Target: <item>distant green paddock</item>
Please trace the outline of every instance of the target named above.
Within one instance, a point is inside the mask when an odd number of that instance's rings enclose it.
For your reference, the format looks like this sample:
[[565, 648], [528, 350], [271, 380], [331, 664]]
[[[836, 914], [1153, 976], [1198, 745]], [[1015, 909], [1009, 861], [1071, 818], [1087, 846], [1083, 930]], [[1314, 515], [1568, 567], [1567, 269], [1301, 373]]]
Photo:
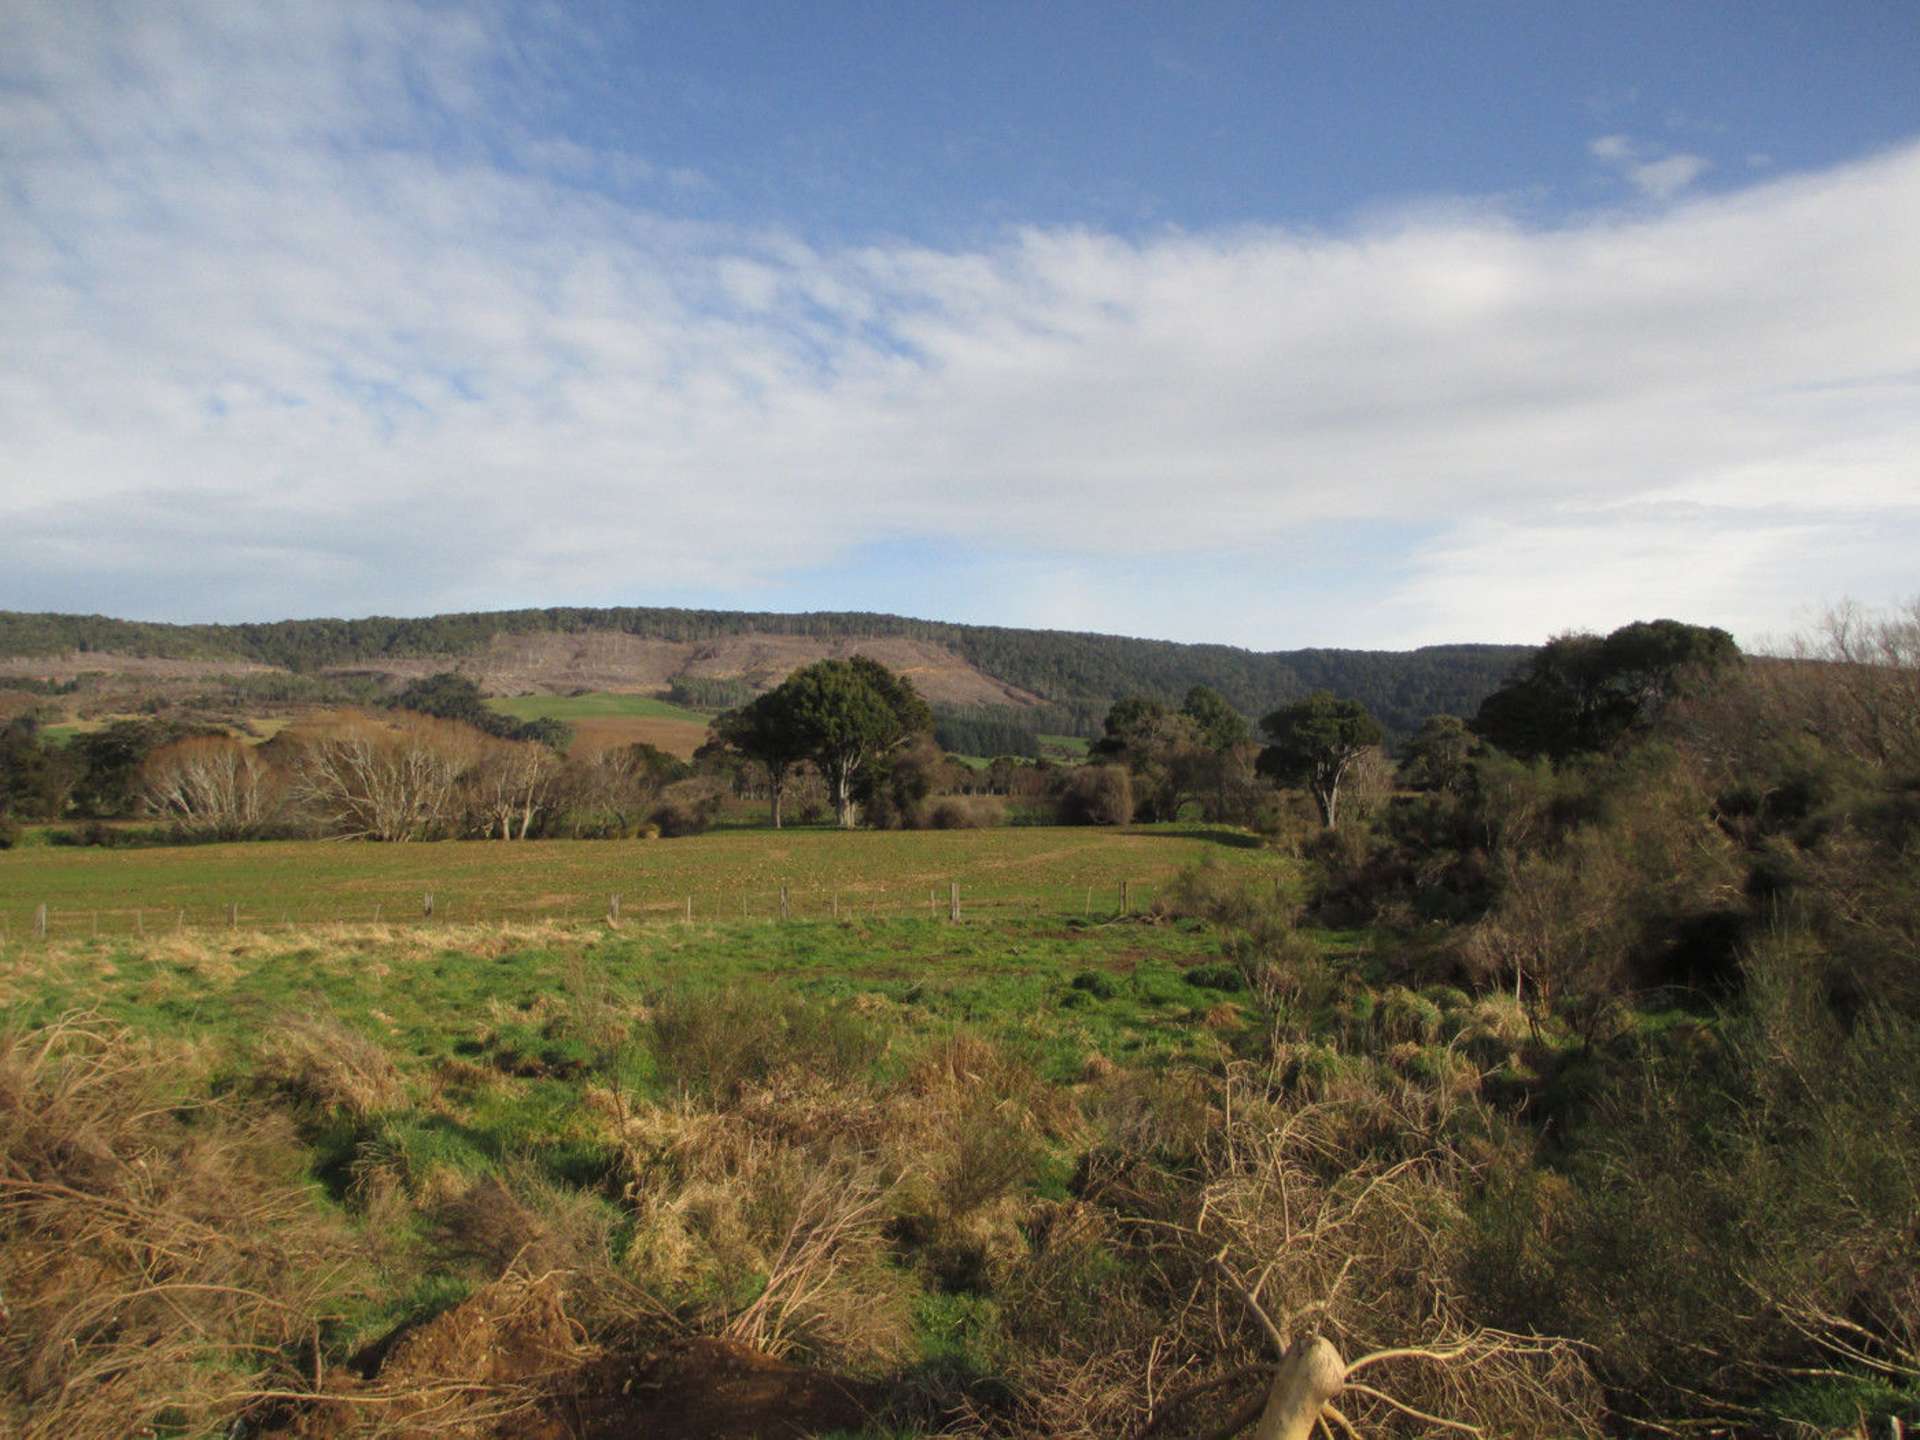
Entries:
[[1026, 827], [973, 831], [729, 831], [673, 840], [488, 842], [470, 841], [391, 845], [313, 841], [121, 849], [38, 847], [0, 852], [0, 934], [17, 940], [33, 934], [36, 907], [45, 904], [53, 937], [236, 923], [243, 927], [339, 921], [421, 921], [431, 892], [434, 922], [605, 918], [616, 894], [625, 920], [698, 918], [699, 921], [778, 918], [783, 886], [790, 918], [946, 916], [953, 883], [960, 886], [963, 919], [1029, 915], [1113, 915], [1125, 903], [1140, 910], [1183, 868], [1209, 858], [1251, 876], [1286, 877], [1290, 864], [1230, 828], [1183, 825], [1111, 829]]
[[489, 707], [499, 713], [524, 721], [542, 718], [552, 718], [570, 722], [603, 717], [641, 717], [680, 721], [705, 726], [711, 717], [651, 696], [620, 693], [594, 692], [580, 695], [535, 695], [493, 698], [487, 701]]

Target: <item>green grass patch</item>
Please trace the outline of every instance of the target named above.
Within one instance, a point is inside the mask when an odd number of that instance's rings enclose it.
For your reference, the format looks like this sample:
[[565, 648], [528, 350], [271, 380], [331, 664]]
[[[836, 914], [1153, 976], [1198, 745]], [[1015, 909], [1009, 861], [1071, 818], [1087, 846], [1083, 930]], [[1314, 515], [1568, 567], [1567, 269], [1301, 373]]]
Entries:
[[37, 904], [49, 906], [51, 934], [59, 939], [226, 925], [238, 905], [240, 930], [335, 921], [420, 922], [430, 892], [435, 922], [604, 918], [615, 893], [628, 921], [685, 919], [690, 899], [696, 921], [775, 918], [785, 886], [789, 918], [895, 919], [946, 914], [950, 883], [960, 883], [964, 917], [981, 920], [1034, 915], [1107, 919], [1119, 911], [1121, 883], [1130, 881], [1132, 908], [1142, 910], [1181, 869], [1208, 856], [1251, 879], [1278, 873], [1290, 864], [1229, 828], [1187, 824], [1119, 829], [1022, 826], [973, 831], [728, 830], [668, 841], [460, 841], [407, 845], [294, 841], [133, 849], [33, 847], [0, 853], [0, 938], [28, 935]]

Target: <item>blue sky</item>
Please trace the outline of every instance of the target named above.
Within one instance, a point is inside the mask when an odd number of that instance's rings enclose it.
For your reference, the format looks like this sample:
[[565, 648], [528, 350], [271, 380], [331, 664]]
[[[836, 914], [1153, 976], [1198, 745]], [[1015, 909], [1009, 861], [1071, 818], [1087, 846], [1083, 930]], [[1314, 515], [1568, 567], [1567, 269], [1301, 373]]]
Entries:
[[99, 4], [14, 0], [0, 22], [0, 607], [222, 620], [560, 604], [849, 608], [1280, 647], [1516, 640], [1664, 614], [1777, 636], [1842, 598], [1885, 605], [1920, 591], [1920, 8], [1889, 4], [788, 5]]

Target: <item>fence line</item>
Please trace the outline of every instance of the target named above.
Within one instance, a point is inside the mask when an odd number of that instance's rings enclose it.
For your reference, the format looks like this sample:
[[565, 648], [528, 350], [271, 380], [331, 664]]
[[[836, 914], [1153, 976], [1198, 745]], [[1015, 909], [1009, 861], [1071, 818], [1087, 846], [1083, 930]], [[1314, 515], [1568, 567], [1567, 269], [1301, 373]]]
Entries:
[[51, 902], [0, 911], [0, 944], [16, 939], [57, 940], [96, 936], [150, 938], [186, 931], [266, 931], [320, 925], [369, 925], [442, 928], [464, 925], [556, 922], [604, 925], [839, 922], [916, 919], [952, 924], [1020, 918], [1110, 920], [1150, 908], [1163, 882], [1131, 879], [1021, 887], [970, 888], [955, 880], [922, 890], [914, 884], [856, 890], [826, 885], [805, 889], [787, 883], [774, 890], [597, 893], [568, 897], [561, 903], [461, 895], [458, 891], [393, 889], [352, 906], [261, 891], [219, 902], [59, 907]]

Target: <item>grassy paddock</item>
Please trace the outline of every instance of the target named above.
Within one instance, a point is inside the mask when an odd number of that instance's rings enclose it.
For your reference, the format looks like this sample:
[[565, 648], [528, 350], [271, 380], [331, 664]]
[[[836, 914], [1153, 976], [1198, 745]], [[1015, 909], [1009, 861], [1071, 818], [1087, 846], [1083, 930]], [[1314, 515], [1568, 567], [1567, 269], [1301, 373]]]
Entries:
[[1212, 855], [1236, 874], [1284, 876], [1287, 864], [1236, 831], [1206, 826], [1143, 826], [1124, 829], [1032, 828], [945, 832], [731, 831], [667, 841], [450, 842], [400, 845], [304, 841], [139, 849], [29, 848], [0, 854], [0, 935], [25, 938], [42, 903], [54, 938], [228, 924], [235, 905], [241, 927], [294, 923], [420, 920], [430, 891], [436, 922], [604, 918], [616, 893], [625, 920], [686, 919], [690, 900], [695, 920], [777, 919], [785, 886], [790, 918], [945, 916], [952, 882], [961, 887], [963, 917], [1022, 915], [1110, 916], [1121, 908], [1123, 886], [1137, 909], [1182, 868]]
[[575, 696], [536, 695], [498, 698], [487, 702], [492, 709], [522, 722], [546, 717], [566, 722], [574, 729], [573, 753], [583, 755], [634, 743], [647, 743], [685, 760], [706, 740], [710, 716], [653, 697], [635, 694], [594, 692]]
[[709, 716], [651, 696], [623, 693], [593, 692], [574, 696], [532, 695], [489, 699], [487, 705], [497, 712], [523, 721], [539, 718], [553, 718], [571, 722], [592, 718], [615, 717], [639, 717], [677, 721], [706, 726]]
[[246, 1045], [292, 1016], [325, 1012], [374, 1037], [408, 1070], [471, 1053], [505, 1025], [544, 1067], [564, 1070], [581, 1057], [539, 1030], [554, 1006], [586, 987], [630, 1007], [665, 992], [785, 994], [884, 1012], [890, 1022], [923, 1039], [962, 1023], [1022, 1050], [1060, 1077], [1075, 1076], [1090, 1053], [1133, 1062], [1215, 1056], [1220, 1048], [1200, 1017], [1225, 998], [1204, 986], [1219, 955], [1218, 940], [1198, 923], [1016, 920], [957, 929], [937, 920], [860, 920], [624, 927], [546, 922], [435, 927], [364, 925], [310, 926], [293, 930], [92, 938], [0, 948], [0, 1009], [29, 1028], [83, 1008], [147, 1034]]

